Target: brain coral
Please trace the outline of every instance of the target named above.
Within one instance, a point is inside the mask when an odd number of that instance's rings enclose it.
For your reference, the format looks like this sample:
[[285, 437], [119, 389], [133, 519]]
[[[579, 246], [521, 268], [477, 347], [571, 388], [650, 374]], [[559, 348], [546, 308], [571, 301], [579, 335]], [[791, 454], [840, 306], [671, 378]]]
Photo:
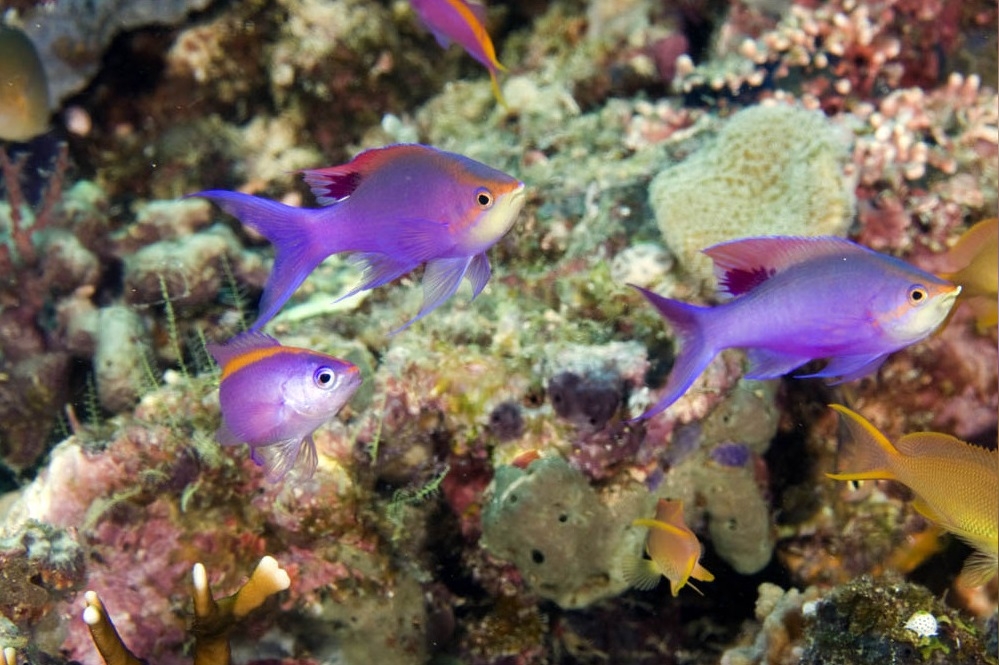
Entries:
[[752, 106], [731, 116], [713, 143], [684, 160], [661, 171], [650, 184], [650, 201], [665, 241], [684, 269], [707, 286], [714, 286], [710, 261], [700, 250], [714, 244], [741, 237], [760, 235], [844, 235], [854, 212], [853, 180], [845, 174], [849, 143], [823, 114], [789, 106]]

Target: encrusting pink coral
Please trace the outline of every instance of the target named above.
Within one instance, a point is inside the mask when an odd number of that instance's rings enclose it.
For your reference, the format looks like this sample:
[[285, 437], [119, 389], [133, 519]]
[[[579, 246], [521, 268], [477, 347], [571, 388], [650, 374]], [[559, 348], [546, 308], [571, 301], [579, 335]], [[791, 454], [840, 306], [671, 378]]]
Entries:
[[[205, 567], [200, 563], [195, 564], [192, 571], [195, 620], [190, 632], [195, 636], [194, 650], [194, 665], [227, 665], [232, 661], [228, 635], [233, 626], [272, 595], [289, 588], [290, 578], [273, 557], [264, 556], [246, 583], [235, 594], [215, 601], [208, 583]], [[82, 615], [97, 649], [108, 665], [141, 665], [142, 661], [125, 646], [103, 604], [95, 592], [87, 591], [85, 595], [86, 607]]]

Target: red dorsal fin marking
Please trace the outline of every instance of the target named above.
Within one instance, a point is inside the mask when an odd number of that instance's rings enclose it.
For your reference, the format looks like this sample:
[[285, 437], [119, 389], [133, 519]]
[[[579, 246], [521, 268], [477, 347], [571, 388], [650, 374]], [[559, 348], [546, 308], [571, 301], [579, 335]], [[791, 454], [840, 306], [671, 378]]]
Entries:
[[722, 291], [735, 296], [751, 291], [771, 277], [776, 274], [776, 270], [760, 266], [750, 270], [740, 269], [732, 269], [718, 276], [718, 288]]
[[871, 253], [869, 250], [843, 238], [828, 236], [805, 237], [791, 236], [766, 236], [746, 238], [714, 245], [703, 250], [712, 260], [720, 292], [732, 296], [738, 296], [754, 289], [775, 275], [802, 262], [824, 256], [846, 256]]
[[398, 144], [367, 150], [359, 154], [346, 164], [315, 169], [301, 170], [303, 179], [309, 186], [321, 205], [331, 205], [348, 197], [357, 189], [367, 176], [381, 168], [388, 163], [406, 155], [425, 152], [433, 149], [417, 144]]

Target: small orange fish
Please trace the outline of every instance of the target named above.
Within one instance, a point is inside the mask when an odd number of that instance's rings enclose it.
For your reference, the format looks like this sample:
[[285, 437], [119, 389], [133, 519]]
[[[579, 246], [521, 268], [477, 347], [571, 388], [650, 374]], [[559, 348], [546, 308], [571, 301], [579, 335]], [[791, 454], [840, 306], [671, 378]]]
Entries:
[[541, 453], [536, 449], [530, 449], [517, 455], [510, 463], [511, 465], [520, 469], [526, 469], [530, 464], [539, 459], [541, 459]]
[[683, 586], [688, 585], [697, 592], [702, 593], [689, 582], [690, 578], [707, 582], [712, 581], [715, 577], [698, 563], [703, 549], [696, 536], [684, 522], [682, 501], [659, 499], [655, 519], [635, 519], [631, 526], [643, 526], [649, 529], [646, 546], [650, 559], [632, 559], [627, 562], [624, 571], [625, 578], [631, 586], [643, 590], [651, 589], [659, 583], [661, 575], [670, 580], [671, 593], [675, 597]]
[[996, 326], [999, 321], [999, 254], [999, 219], [993, 218], [977, 223], [964, 233], [957, 242], [941, 259], [943, 265], [952, 266], [954, 271], [939, 276], [962, 286], [961, 300], [966, 301], [976, 311], [976, 323], [980, 331]]
[[999, 564], [999, 452], [972, 445], [945, 434], [926, 432], [908, 434], [893, 444], [866, 419], [844, 406], [829, 405], [842, 415], [854, 441], [841, 455], [841, 465], [849, 471], [826, 475], [837, 480], [893, 480], [908, 486], [915, 495], [913, 506], [923, 516], [962, 539], [977, 550], [967, 561], [961, 574], [961, 584], [971, 587], [983, 584], [996, 575]]

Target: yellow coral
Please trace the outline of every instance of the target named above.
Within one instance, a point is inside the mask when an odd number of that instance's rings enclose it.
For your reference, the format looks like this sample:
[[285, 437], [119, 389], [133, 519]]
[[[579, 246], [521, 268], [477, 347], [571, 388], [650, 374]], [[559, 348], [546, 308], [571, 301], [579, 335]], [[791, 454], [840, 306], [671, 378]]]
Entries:
[[[236, 622], [258, 607], [270, 596], [288, 588], [291, 579], [272, 556], [264, 556], [248, 580], [235, 594], [215, 601], [207, 581], [207, 574], [202, 563], [195, 564], [192, 571], [195, 619], [192, 631], [195, 637], [194, 652], [194, 665], [229, 665], [231, 658], [228, 634]], [[108, 665], [141, 665], [142, 661], [125, 646], [97, 594], [88, 590], [85, 594], [86, 607], [83, 616], [98, 651]]]
[[714, 287], [711, 263], [700, 251], [714, 244], [742, 237], [764, 235], [844, 235], [855, 209], [852, 179], [844, 174], [849, 145], [821, 113], [783, 105], [751, 107], [732, 115], [718, 135], [716, 141], [683, 161], [660, 172], [650, 185], [650, 201], [665, 241], [684, 269], [707, 286]]

